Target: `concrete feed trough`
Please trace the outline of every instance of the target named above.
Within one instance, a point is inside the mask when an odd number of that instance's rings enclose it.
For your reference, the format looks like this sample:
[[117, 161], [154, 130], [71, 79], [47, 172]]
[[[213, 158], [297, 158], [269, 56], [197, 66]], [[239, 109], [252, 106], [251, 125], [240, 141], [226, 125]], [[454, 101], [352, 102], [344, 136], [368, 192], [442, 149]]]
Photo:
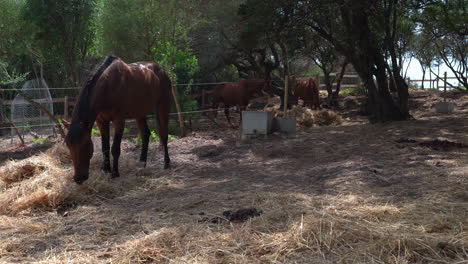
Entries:
[[439, 102], [435, 104], [435, 106], [436, 112], [441, 113], [452, 113], [454, 110], [454, 104], [450, 102]]
[[289, 118], [277, 117], [275, 118], [274, 119], [274, 130], [280, 132], [286, 133], [288, 134], [292, 134], [296, 132], [296, 119], [294, 118]]
[[242, 111], [242, 131], [243, 135], [266, 135], [271, 133], [273, 129], [273, 113], [269, 112], [259, 111]]

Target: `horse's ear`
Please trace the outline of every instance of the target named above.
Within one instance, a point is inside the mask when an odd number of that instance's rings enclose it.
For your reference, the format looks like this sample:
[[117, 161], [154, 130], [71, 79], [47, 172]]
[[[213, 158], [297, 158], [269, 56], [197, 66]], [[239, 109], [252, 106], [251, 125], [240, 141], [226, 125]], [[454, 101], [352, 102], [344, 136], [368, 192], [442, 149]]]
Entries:
[[61, 120], [63, 125], [66, 129], [69, 129], [70, 125], [70, 122], [64, 119]]

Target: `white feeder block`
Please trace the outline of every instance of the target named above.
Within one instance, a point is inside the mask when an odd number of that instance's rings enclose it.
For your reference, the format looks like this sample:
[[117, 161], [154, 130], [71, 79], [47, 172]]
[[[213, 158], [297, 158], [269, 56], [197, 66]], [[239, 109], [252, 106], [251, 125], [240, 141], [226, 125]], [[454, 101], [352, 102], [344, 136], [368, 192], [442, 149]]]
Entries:
[[294, 118], [287, 118], [281, 117], [278, 117], [274, 118], [274, 130], [280, 132], [286, 133], [288, 134], [292, 134], [296, 132], [296, 119]]
[[452, 113], [454, 110], [454, 104], [450, 102], [439, 102], [435, 104], [436, 111], [439, 113]]
[[273, 129], [273, 113], [269, 112], [259, 111], [242, 111], [242, 133], [245, 135], [253, 135], [257, 134], [262, 135], [266, 135], [271, 133]]

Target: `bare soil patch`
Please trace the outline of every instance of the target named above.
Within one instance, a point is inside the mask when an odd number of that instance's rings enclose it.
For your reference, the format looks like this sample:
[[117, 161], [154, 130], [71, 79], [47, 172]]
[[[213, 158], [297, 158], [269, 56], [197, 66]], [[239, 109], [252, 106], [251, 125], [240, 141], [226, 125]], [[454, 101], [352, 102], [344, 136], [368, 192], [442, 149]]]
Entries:
[[[426, 92], [414, 92], [411, 100], [419, 106], [412, 113], [416, 120], [370, 125], [360, 118], [343, 120], [343, 125], [309, 128], [289, 137], [277, 134], [270, 137], [240, 141], [238, 131], [229, 128], [222, 115], [217, 118], [224, 127], [219, 128], [210, 121], [198, 122], [190, 136], [171, 141], [169, 145], [172, 163], [172, 170], [162, 170], [163, 156], [156, 143], [151, 144], [148, 166], [144, 169], [137, 161], [139, 149], [129, 142], [125, 142], [121, 162], [121, 178], [113, 180], [99, 171], [101, 158], [99, 139], [95, 140], [95, 154], [92, 161], [90, 179], [81, 187], [71, 181], [72, 168], [63, 145], [58, 145], [48, 152], [20, 160], [6, 162], [0, 166], [0, 173], [29, 164], [45, 168], [8, 184], [0, 179], [0, 263], [303, 263], [456, 263], [468, 259], [468, 149], [457, 144], [468, 145], [467, 97], [463, 95], [452, 96], [458, 108], [450, 115], [435, 114], [431, 105], [438, 100], [437, 94]], [[433, 142], [428, 147], [420, 142]], [[451, 146], [437, 148], [432, 145]]]

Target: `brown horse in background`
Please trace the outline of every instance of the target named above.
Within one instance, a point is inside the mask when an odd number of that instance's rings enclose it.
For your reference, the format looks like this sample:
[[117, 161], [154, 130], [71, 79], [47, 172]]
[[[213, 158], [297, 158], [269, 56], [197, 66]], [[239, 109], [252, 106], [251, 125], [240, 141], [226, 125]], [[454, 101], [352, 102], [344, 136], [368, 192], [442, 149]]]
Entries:
[[306, 77], [304, 78], [293, 78], [292, 80], [294, 84], [293, 87], [293, 94], [299, 99], [303, 100], [305, 107], [309, 107], [315, 109], [320, 109], [320, 103], [319, 88], [317, 83], [314, 78], [310, 77]]
[[[224, 110], [226, 117], [230, 125], [234, 127], [230, 121], [229, 112], [229, 107], [236, 106], [240, 107], [240, 112], [246, 109], [252, 96], [256, 93], [262, 91], [267, 91], [271, 90], [270, 83], [270, 79], [246, 79], [236, 83], [224, 83], [218, 84], [215, 88], [213, 98], [213, 103], [212, 108], [217, 109], [221, 103], [223, 104], [225, 109]], [[242, 113], [241, 118], [242, 120]], [[215, 114], [216, 117], [216, 111]]]
[[[108, 56], [104, 61], [90, 76], [81, 90], [77, 104], [74, 109], [68, 133], [65, 140], [70, 152], [74, 167], [74, 181], [81, 185], [89, 176], [89, 168], [90, 160], [93, 154], [93, 144], [91, 138], [91, 132], [94, 122], [96, 122], [101, 134], [103, 158], [102, 171], [112, 173], [112, 177], [119, 177], [118, 161], [120, 154], [120, 147], [126, 119], [136, 119], [143, 143], [140, 160], [146, 164], [150, 131], [147, 124], [146, 115], [154, 108], [157, 113], [157, 122], [160, 139], [164, 149], [164, 169], [169, 168], [170, 162], [167, 145], [168, 139], [168, 127], [171, 96], [171, 81], [166, 72], [157, 64], [153, 62], [144, 62], [127, 64], [118, 57]], [[111, 151], [113, 158], [113, 167], [110, 166], [110, 121], [115, 126], [115, 133]]]

